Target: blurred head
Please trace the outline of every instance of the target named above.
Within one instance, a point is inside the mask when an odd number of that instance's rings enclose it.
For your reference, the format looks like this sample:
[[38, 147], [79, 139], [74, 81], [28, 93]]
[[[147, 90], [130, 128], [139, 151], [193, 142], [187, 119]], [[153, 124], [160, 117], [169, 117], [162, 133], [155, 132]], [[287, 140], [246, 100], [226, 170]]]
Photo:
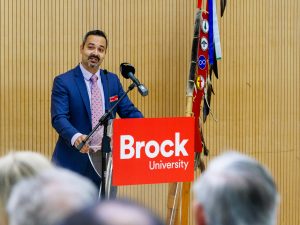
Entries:
[[195, 196], [195, 208], [196, 225], [229, 225], [254, 225], [274, 225], [276, 221], [276, 215], [279, 198], [274, 181], [270, 173], [258, 162], [254, 159], [238, 153], [230, 152], [222, 155], [213, 160], [209, 165], [207, 169], [199, 179], [195, 183], [193, 188]]
[[35, 177], [23, 181], [17, 184], [13, 190], [9, 199], [7, 207], [9, 217], [10, 225], [54, 225], [72, 213], [96, 202], [98, 195], [97, 191], [93, 184], [87, 179], [70, 171], [63, 169], [59, 169], [55, 168], [44, 172]]
[[163, 225], [160, 219], [154, 215], [148, 210], [141, 206], [140, 206], [135, 203], [123, 200], [106, 200], [108, 201], [103, 201], [94, 206], [78, 212], [71, 216], [62, 223], [60, 225], [114, 225]]
[[103, 61], [106, 54], [107, 46], [107, 39], [106, 35], [103, 31], [99, 30], [95, 30], [87, 32], [80, 47], [81, 57], [82, 55], [81, 62], [85, 69], [94, 74], [97, 72], [100, 66]]
[[[34, 152], [26, 151], [21, 152], [13, 152], [6, 155], [0, 158], [0, 217], [2, 219], [6, 217], [5, 209], [9, 196], [14, 185], [21, 180], [35, 175], [43, 170], [51, 168], [52, 166], [48, 159], [38, 153]], [[1, 225], [1, 219], [0, 220]]]

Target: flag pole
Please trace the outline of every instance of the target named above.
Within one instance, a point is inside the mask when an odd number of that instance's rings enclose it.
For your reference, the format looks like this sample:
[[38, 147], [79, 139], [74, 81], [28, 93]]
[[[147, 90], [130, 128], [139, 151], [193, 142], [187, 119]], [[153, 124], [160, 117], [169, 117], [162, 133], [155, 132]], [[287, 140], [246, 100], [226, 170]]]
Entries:
[[[195, 85], [198, 57], [198, 53], [200, 36], [200, 32], [202, 21], [202, 17], [200, 8], [202, 4], [202, 0], [198, 0], [198, 6], [196, 10], [195, 22], [194, 27], [194, 35], [192, 45], [192, 51], [191, 58], [190, 71], [188, 79], [186, 95], [186, 105], [185, 116], [190, 117], [194, 116], [193, 109], [193, 103], [194, 93], [196, 85]], [[184, 182], [182, 185], [181, 208], [181, 225], [188, 225], [189, 218], [190, 198], [190, 194], [191, 182]], [[198, 140], [195, 139], [195, 148], [199, 144], [200, 140], [198, 136]], [[196, 129], [199, 129], [197, 122], [196, 124]], [[196, 131], [195, 129], [195, 134], [199, 134]]]

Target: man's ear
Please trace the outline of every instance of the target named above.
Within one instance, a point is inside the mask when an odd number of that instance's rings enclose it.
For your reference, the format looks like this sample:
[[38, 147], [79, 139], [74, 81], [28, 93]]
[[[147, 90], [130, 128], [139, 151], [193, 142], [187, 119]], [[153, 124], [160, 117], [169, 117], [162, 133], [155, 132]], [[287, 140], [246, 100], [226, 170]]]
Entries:
[[196, 225], [206, 225], [205, 216], [205, 212], [203, 207], [201, 207], [203, 206], [199, 204], [195, 204], [194, 207], [194, 212]]

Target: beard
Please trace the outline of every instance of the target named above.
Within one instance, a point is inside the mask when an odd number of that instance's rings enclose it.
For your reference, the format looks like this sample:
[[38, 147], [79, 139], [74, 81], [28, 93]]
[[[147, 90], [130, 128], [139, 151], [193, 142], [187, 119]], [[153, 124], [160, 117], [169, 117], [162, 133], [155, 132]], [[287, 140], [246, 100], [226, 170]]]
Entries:
[[89, 67], [93, 68], [98, 67], [101, 65], [98, 63], [89, 62], [88, 66], [89, 64]]
[[88, 65], [93, 68], [98, 67], [100, 66], [100, 62], [101, 62], [99, 57], [94, 55], [92, 55], [88, 57], [88, 63], [89, 61]]

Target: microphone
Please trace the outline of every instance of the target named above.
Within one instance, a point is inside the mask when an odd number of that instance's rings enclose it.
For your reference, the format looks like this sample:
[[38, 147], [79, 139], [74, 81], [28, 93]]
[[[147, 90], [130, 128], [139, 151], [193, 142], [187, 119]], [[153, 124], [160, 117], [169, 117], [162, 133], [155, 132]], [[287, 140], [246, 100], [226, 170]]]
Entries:
[[130, 78], [134, 83], [137, 86], [138, 90], [142, 96], [147, 96], [148, 94], [148, 89], [142, 84], [140, 82], [134, 75], [135, 71], [135, 69], [131, 64], [127, 63], [121, 63], [120, 66], [120, 71], [123, 77], [126, 79]]

